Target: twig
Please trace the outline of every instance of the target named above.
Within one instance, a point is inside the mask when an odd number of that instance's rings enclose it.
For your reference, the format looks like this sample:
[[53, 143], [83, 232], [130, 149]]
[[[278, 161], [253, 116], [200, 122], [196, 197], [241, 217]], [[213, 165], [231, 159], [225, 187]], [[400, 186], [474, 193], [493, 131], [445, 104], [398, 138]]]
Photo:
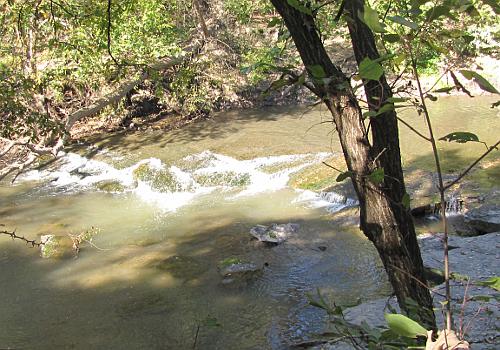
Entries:
[[198, 323], [193, 345], [193, 349], [195, 349], [197, 344], [198, 335], [199, 335], [200, 326]]
[[341, 170], [323, 161], [322, 164], [323, 164], [330, 168], [335, 170], [340, 173], [344, 173], [345, 172]]
[[112, 249], [106, 248], [101, 248], [96, 245], [91, 241], [90, 240], [86, 240], [84, 239], [83, 241], [89, 244], [93, 247], [101, 251], [108, 251]]
[[444, 297], [445, 297], [445, 295], [437, 292], [421, 281], [419, 279], [398, 267], [394, 265], [391, 264], [390, 266], [403, 273], [408, 275], [409, 277], [413, 279], [418, 283], [427, 289], [431, 292], [439, 296]]
[[425, 140], [430, 142], [430, 139], [421, 133], [405, 121], [401, 118], [397, 116], [396, 117], [398, 121], [399, 121], [420, 137], [424, 139]]
[[460, 317], [459, 322], [459, 337], [463, 339], [465, 335], [464, 326], [463, 324], [464, 318], [465, 309], [467, 301], [467, 294], [470, 284], [470, 279], [467, 279], [467, 283], [464, 292], [463, 301], [462, 301]]
[[16, 234], [16, 230], [12, 231], [12, 232], [5, 230], [0, 230], [0, 234], [10, 235], [9, 236], [14, 240], [14, 239], [18, 239], [24, 241], [27, 245], [31, 245], [33, 247], [39, 247], [43, 245], [45, 244], [42, 242], [37, 242], [36, 240], [32, 240], [28, 239], [23, 236], [20, 236]]
[[468, 324], [464, 327], [463, 334], [464, 336], [465, 334], [471, 325], [474, 320], [483, 310], [483, 308], [481, 307], [479, 307], [475, 314], [471, 317], [467, 323]]
[[383, 148], [381, 152], [373, 159], [372, 164], [374, 167], [376, 162], [379, 158], [380, 158], [387, 149], [386, 147], [384, 148]]

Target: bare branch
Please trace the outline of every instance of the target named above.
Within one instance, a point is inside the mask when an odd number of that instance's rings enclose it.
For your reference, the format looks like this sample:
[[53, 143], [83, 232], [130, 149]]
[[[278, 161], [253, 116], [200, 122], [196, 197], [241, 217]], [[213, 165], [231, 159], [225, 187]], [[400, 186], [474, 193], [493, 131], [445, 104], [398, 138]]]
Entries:
[[[31, 245], [33, 247], [39, 247], [43, 245], [45, 244], [43, 242], [39, 242], [35, 240], [31, 240], [24, 237], [25, 236], [20, 236], [16, 234], [16, 230], [12, 231], [2, 230], [0, 230], [0, 234], [4, 234], [10, 236], [14, 241], [14, 239], [18, 239], [24, 241], [27, 245]], [[2, 224], [0, 224], [0, 226], [5, 226]]]
[[112, 28], [111, 21], [111, 14], [112, 0], [108, 0], [107, 3], [107, 51], [109, 55], [113, 61], [117, 66], [121, 66], [120, 64], [113, 55], [111, 49], [111, 32]]
[[421, 133], [405, 121], [401, 118], [397, 116], [397, 120], [401, 122], [401, 123], [407, 127], [420, 137], [427, 141], [431, 142], [430, 138], [427, 137]]
[[12, 173], [17, 171], [16, 175], [14, 177], [11, 182], [14, 182], [17, 177], [29, 166], [37, 159], [37, 154], [33, 153], [28, 156], [28, 158], [23, 162], [18, 162], [10, 165], [3, 169], [0, 173], [0, 180], [4, 179], [7, 176]]
[[21, 140], [12, 140], [1, 137], [0, 136], [0, 140], [6, 143], [7, 144], [5, 148], [0, 152], [0, 158], [4, 156], [8, 153], [16, 146], [21, 146], [26, 144], [26, 142]]

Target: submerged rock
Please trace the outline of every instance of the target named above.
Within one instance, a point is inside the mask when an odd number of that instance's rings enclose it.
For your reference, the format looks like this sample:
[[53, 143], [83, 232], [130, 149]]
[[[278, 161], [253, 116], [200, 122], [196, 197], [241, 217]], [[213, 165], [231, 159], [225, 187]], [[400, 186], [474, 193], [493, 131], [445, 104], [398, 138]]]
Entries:
[[44, 258], [53, 258], [57, 259], [70, 257], [74, 257], [77, 252], [74, 242], [69, 236], [58, 236], [51, 234], [46, 235], [42, 235], [40, 238], [42, 244], [40, 246], [41, 256]]
[[209, 267], [204, 263], [194, 258], [187, 256], [173, 256], [157, 262], [153, 265], [158, 269], [163, 270], [169, 272], [173, 277], [181, 279], [189, 280], [194, 279], [198, 277], [207, 271]]
[[487, 233], [500, 231], [500, 206], [495, 204], [489, 204], [470, 210], [465, 216], [465, 222], [479, 234], [483, 234]]
[[222, 284], [226, 285], [231, 284], [233, 285], [237, 284], [246, 283], [262, 273], [263, 267], [251, 262], [244, 262], [237, 258], [230, 258], [223, 260], [219, 263], [218, 268], [219, 273], [222, 277]]
[[146, 183], [153, 189], [160, 192], [179, 192], [185, 190], [184, 186], [177, 178], [169, 169], [160, 169], [155, 167], [148, 163], [143, 163], [134, 169], [132, 174], [135, 181], [141, 181]]
[[120, 182], [116, 181], [109, 181], [105, 180], [97, 183], [96, 186], [100, 191], [111, 193], [115, 193], [124, 192], [125, 188]]
[[256, 225], [250, 230], [250, 234], [257, 239], [262, 242], [277, 244], [284, 242], [290, 235], [298, 231], [300, 225], [293, 223], [288, 223], [286, 224], [273, 224], [269, 226], [261, 225]]
[[239, 173], [232, 171], [225, 172], [195, 173], [194, 178], [196, 182], [204, 186], [220, 186], [237, 187], [241, 187], [248, 186], [251, 182], [251, 177], [249, 173]]

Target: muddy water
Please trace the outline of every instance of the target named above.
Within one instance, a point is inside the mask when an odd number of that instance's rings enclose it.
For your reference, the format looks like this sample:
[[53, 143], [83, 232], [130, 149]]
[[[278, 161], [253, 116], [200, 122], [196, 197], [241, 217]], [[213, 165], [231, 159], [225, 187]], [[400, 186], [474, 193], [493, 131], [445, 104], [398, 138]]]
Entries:
[[[214, 119], [169, 133], [147, 132], [98, 140], [97, 147], [83, 145], [57, 163], [27, 174], [13, 186], [0, 186], [0, 222], [32, 238], [48, 233], [62, 235], [75, 234], [95, 225], [100, 230], [90, 244], [83, 245], [78, 257], [61, 260], [42, 259], [38, 250], [0, 236], [0, 348], [53, 349], [285, 349], [290, 341], [303, 339], [324, 327], [324, 313], [307, 305], [307, 293], [315, 293], [318, 287], [324, 296], [345, 305], [387, 294], [389, 287], [377, 256], [368, 242], [352, 229], [344, 233], [331, 219], [331, 213], [352, 202], [331, 194], [320, 197], [311, 192], [292, 189], [287, 184], [289, 177], [339, 151], [337, 142], [324, 122], [329, 115], [322, 109], [281, 108], [264, 110], [225, 113]], [[462, 130], [474, 131], [490, 144], [497, 135], [492, 130], [498, 119], [496, 111], [476, 106], [491, 100], [473, 101], [451, 98], [433, 106], [436, 113], [436, 127], [440, 133]], [[222, 285], [216, 264], [230, 256], [265, 266], [262, 274], [246, 282], [231, 286]], [[247, 233], [254, 224], [295, 222], [301, 226], [282, 246], [270, 247], [255, 243]], [[407, 167], [429, 166], [429, 152], [420, 141], [402, 129], [402, 146]], [[443, 151], [463, 162], [481, 151], [480, 147], [465, 149], [442, 143]], [[404, 118], [418, 119], [408, 112]]]

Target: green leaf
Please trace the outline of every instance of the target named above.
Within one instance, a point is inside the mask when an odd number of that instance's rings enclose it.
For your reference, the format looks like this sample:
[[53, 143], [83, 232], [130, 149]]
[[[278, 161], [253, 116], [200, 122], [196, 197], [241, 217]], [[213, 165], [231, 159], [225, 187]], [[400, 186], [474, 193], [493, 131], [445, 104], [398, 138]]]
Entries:
[[430, 94], [428, 94], [424, 97], [434, 102], [438, 100], [439, 99], [435, 96]]
[[411, 199], [409, 194], [407, 193], [406, 192], [403, 196], [402, 201], [402, 205], [403, 205], [405, 209], [409, 209], [410, 207], [410, 203]]
[[498, 291], [500, 291], [500, 277], [496, 276], [488, 279], [488, 280], [477, 282], [478, 285], [487, 286], [492, 288]]
[[382, 39], [390, 43], [395, 43], [400, 41], [401, 39], [401, 37], [397, 34], [384, 34]]
[[409, 100], [409, 98], [393, 97], [391, 97], [386, 100], [386, 101], [392, 103], [398, 103], [405, 102]]
[[470, 298], [470, 300], [485, 302], [489, 302], [494, 297], [487, 295], [475, 295]]
[[223, 326], [219, 323], [217, 318], [208, 316], [205, 320], [204, 319], [202, 325], [208, 327], [219, 327]]
[[377, 112], [377, 116], [386, 112], [388, 112], [394, 110], [394, 105], [391, 103], [387, 103], [383, 105], [382, 106]]
[[468, 132], [453, 132], [449, 134], [440, 138], [439, 140], [444, 141], [461, 143], [472, 142], [480, 142], [478, 136], [472, 133]]
[[359, 13], [358, 16], [373, 32], [380, 33], [384, 33], [385, 31], [384, 24], [380, 22], [379, 17], [377, 11], [371, 8], [367, 5], [365, 3], [363, 13]]
[[349, 171], [347, 171], [338, 175], [336, 179], [336, 182], [341, 182], [345, 180], [345, 179], [353, 176], [353, 172]]
[[372, 110], [370, 111], [364, 112], [362, 116], [363, 116], [364, 119], [374, 117], [376, 117], [377, 113], [376, 111]]
[[426, 14], [426, 20], [429, 22], [433, 21], [437, 19], [442, 16], [450, 16], [450, 7], [442, 5], [438, 5], [428, 10]]
[[280, 17], [275, 17], [273, 18], [268, 22], [267, 27], [269, 28], [274, 27], [281, 23], [282, 21]]
[[374, 60], [372, 61], [379, 63], [389, 60], [397, 56], [396, 54], [385, 54]]
[[414, 30], [416, 30], [419, 28], [418, 24], [410, 21], [400, 16], [388, 16], [387, 18], [392, 21], [394, 22], [410, 28]]
[[449, 87], [438, 88], [440, 89], [433, 90], [433, 92], [438, 93], [447, 93], [453, 90], [454, 88], [455, 90], [455, 86], [447, 86]]
[[302, 85], [304, 84], [306, 79], [306, 75], [304, 74], [305, 73], [301, 74], [296, 82], [296, 85]]
[[384, 71], [382, 67], [379, 63], [374, 61], [367, 57], [363, 59], [359, 65], [359, 74], [363, 79], [372, 80], [378, 81], [382, 75], [383, 75]]
[[274, 90], [278, 90], [285, 86], [286, 86], [291, 84], [289, 80], [284, 78], [283, 78], [272, 82], [270, 88], [270, 89]]
[[383, 168], [376, 168], [369, 176], [368, 174], [368, 179], [372, 182], [376, 184], [379, 184], [383, 182], [384, 180], [385, 173]]
[[496, 94], [500, 94], [500, 92], [490, 83], [482, 76], [476, 72], [475, 71], [465, 70], [460, 70], [460, 73], [468, 80], [472, 80], [483, 90], [492, 93]]
[[399, 314], [392, 314], [386, 313], [385, 318], [389, 327], [391, 331], [401, 336], [411, 338], [415, 338], [418, 336], [427, 336], [427, 330], [419, 324], [411, 319], [403, 315]]
[[290, 6], [294, 8], [300, 12], [306, 14], [310, 16], [312, 16], [312, 12], [311, 9], [305, 6], [298, 0], [287, 0], [287, 2]]
[[384, 113], [395, 109], [394, 105], [391, 103], [387, 103], [383, 105], [382, 106], [378, 111], [375, 111], [373, 110], [363, 113], [363, 117], [365, 118], [374, 117], [378, 116]]
[[309, 71], [313, 76], [314, 78], [321, 79], [327, 76], [322, 66], [320, 65], [313, 65], [307, 67]]

